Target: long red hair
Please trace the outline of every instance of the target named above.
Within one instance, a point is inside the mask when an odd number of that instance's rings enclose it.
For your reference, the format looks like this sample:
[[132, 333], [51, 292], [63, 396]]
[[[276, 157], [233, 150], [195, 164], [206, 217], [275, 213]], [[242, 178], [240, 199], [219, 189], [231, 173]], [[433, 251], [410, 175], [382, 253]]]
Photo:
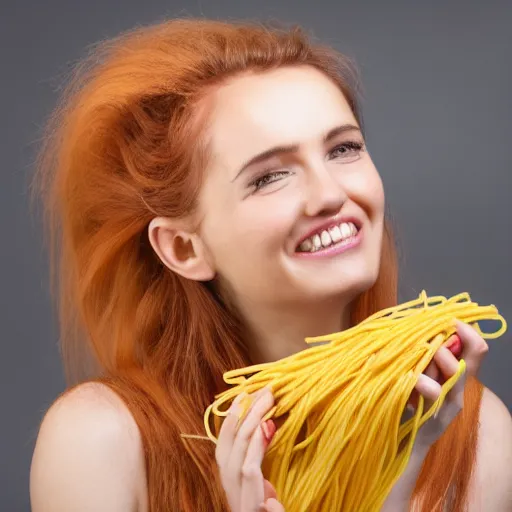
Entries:
[[[284, 28], [257, 23], [228, 23], [204, 20], [175, 20], [132, 31], [97, 46], [78, 68], [50, 122], [41, 157], [38, 176], [49, 222], [52, 266], [58, 285], [62, 348], [70, 386], [88, 380], [102, 381], [122, 397], [138, 424], [144, 445], [150, 511], [228, 511], [228, 507], [217, 473], [212, 442], [181, 440], [180, 432], [203, 434], [203, 411], [223, 388], [222, 372], [250, 364], [243, 338], [240, 320], [209, 285], [185, 279], [164, 267], [148, 243], [147, 226], [154, 216], [182, 217], [194, 211], [209, 148], [202, 134], [207, 115], [203, 100], [211, 89], [242, 72], [261, 72], [282, 66], [309, 65], [324, 73], [338, 85], [360, 123], [357, 74], [349, 59], [332, 49], [312, 41], [300, 27]], [[446, 500], [451, 511], [462, 512], [475, 457], [478, 416], [482, 387], [474, 378], [468, 384], [465, 409], [446, 433], [432, 449], [419, 478], [413, 500], [426, 512], [439, 511]], [[353, 307], [353, 324], [378, 310], [397, 303], [397, 265], [392, 234], [386, 222], [380, 276], [373, 287], [361, 295]]]

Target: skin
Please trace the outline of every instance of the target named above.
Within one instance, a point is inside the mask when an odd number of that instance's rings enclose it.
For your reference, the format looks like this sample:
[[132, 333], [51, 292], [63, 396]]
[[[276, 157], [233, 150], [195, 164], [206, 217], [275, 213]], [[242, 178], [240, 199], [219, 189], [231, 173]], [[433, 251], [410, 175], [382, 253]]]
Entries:
[[[263, 75], [245, 75], [218, 89], [211, 100], [214, 106], [209, 122], [208, 134], [212, 155], [200, 196], [199, 213], [189, 222], [198, 229], [192, 232], [186, 223], [164, 218], [154, 219], [150, 226], [150, 238], [157, 254], [169, 268], [191, 279], [215, 279], [241, 313], [246, 323], [254, 361], [276, 360], [306, 348], [305, 337], [339, 330], [347, 326], [348, 304], [373, 283], [378, 275], [384, 212], [384, 194], [381, 179], [366, 148], [358, 151], [346, 149], [346, 143], [364, 143], [356, 120], [345, 99], [336, 86], [317, 71], [295, 69], [282, 69]], [[307, 260], [296, 257], [297, 243], [318, 224], [341, 215], [357, 216], [362, 225], [363, 241], [357, 250], [345, 252], [342, 257]], [[247, 161], [270, 148], [296, 144], [300, 147], [297, 152], [280, 155], [251, 166], [239, 174]], [[337, 126], [352, 126], [325, 143], [323, 136]], [[266, 178], [267, 184], [258, 190], [253, 183], [256, 178]]]
[[[316, 70], [305, 67], [276, 70], [259, 75], [249, 74], [234, 79], [214, 92], [209, 99], [212, 109], [207, 133], [212, 153], [199, 201], [199, 211], [190, 219], [155, 218], [150, 224], [149, 235], [153, 248], [165, 265], [191, 280], [215, 280], [219, 290], [235, 304], [245, 320], [253, 361], [273, 361], [306, 348], [303, 338], [345, 329], [351, 301], [374, 282], [378, 273], [384, 210], [384, 195], [381, 180], [366, 148], [348, 150], [347, 142], [364, 143], [345, 98], [331, 82]], [[143, 453], [137, 426], [124, 404], [107, 388], [91, 384], [79, 387], [52, 406], [41, 426], [31, 472], [31, 496], [33, 511], [146, 511], [147, 507]], [[216, 453], [221, 479], [233, 512], [264, 510], [283, 511], [272, 486], [262, 478], [261, 462], [268, 444], [261, 421], [274, 402], [268, 390], [256, 396], [249, 413], [237, 429], [236, 403], [221, 430]], [[482, 403], [477, 464], [473, 477], [470, 512], [485, 510], [512, 511], [509, 487], [512, 476], [512, 419], [502, 401], [486, 388]], [[421, 428], [410, 465], [391, 493], [383, 510], [404, 510], [426, 454], [461, 409], [465, 380], [461, 380], [449, 395], [439, 414]], [[357, 247], [331, 258], [301, 259], [295, 251], [299, 242], [317, 223], [336, 218], [339, 214], [355, 216], [362, 226], [363, 239]], [[435, 400], [441, 387], [438, 382], [456, 372], [457, 359], [443, 346], [415, 387], [427, 400]], [[469, 374], [476, 375], [489, 347], [469, 325], [457, 325]], [[240, 173], [246, 162], [263, 151], [281, 145], [297, 145], [296, 151], [284, 153], [250, 166]], [[323, 136], [335, 127], [353, 125], [326, 142]]]

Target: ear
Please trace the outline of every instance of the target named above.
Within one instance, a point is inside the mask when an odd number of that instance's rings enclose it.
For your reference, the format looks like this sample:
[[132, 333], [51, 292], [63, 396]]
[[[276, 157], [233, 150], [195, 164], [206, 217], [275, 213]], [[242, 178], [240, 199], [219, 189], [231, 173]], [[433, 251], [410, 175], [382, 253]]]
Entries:
[[210, 260], [205, 246], [198, 234], [188, 229], [186, 221], [161, 217], [156, 217], [149, 223], [148, 230], [149, 240], [154, 250], [163, 263], [172, 271], [188, 279], [199, 281], [209, 281], [215, 277], [215, 271]]

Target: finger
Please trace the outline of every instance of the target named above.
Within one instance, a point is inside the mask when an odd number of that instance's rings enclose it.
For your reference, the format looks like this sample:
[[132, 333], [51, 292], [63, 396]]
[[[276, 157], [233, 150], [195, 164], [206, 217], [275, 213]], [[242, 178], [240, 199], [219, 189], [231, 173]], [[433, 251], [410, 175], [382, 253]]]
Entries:
[[264, 479], [264, 497], [265, 501], [269, 499], [270, 498], [277, 498], [277, 493], [274, 486], [271, 483], [271, 482], [266, 479]]
[[[423, 373], [425, 375], [434, 381], [438, 382], [441, 384], [447, 379], [442, 374], [438, 366], [434, 357], [426, 368]], [[409, 398], [408, 403], [413, 409], [417, 409], [419, 398], [419, 393], [417, 389], [414, 389]], [[446, 345], [451, 342], [453, 343], [452, 337], [447, 341]], [[427, 387], [431, 385], [425, 380]], [[427, 388], [426, 390], [427, 394], [428, 392]], [[435, 391], [434, 389], [431, 390]]]
[[429, 363], [429, 364], [423, 373], [435, 381], [439, 381], [440, 373], [440, 372], [434, 360]]
[[228, 462], [230, 470], [231, 478], [241, 479], [241, 472], [246, 457], [249, 444], [253, 434], [257, 428], [261, 432], [260, 424], [263, 417], [270, 409], [273, 405], [274, 401], [273, 395], [267, 387], [255, 400], [245, 418], [239, 427], [235, 437]]
[[265, 497], [264, 490], [265, 490], [264, 479], [261, 468], [265, 451], [267, 444], [262, 428], [256, 428], [253, 433], [248, 446], [246, 456], [242, 468], [241, 489], [240, 502], [242, 511], [249, 511], [253, 510], [256, 504], [263, 502]]
[[457, 331], [462, 343], [462, 352], [461, 357], [465, 360], [468, 374], [475, 376], [477, 375], [483, 360], [488, 351], [488, 346], [484, 339], [480, 336], [476, 330], [469, 325], [458, 320], [457, 320], [456, 325]]
[[[446, 395], [445, 400], [440, 412], [450, 423], [462, 408], [463, 404], [464, 389], [466, 378], [466, 371], [455, 384], [448, 394]], [[448, 379], [458, 372], [459, 362], [447, 347], [440, 347], [434, 356], [434, 358], [445, 380]]]
[[426, 375], [421, 373], [418, 378], [416, 383], [415, 388], [425, 399], [431, 401], [435, 401], [439, 397], [441, 390], [441, 385]]
[[457, 372], [459, 364], [457, 360], [450, 350], [444, 346], [441, 346], [436, 352], [433, 359], [439, 371], [439, 375], [443, 380], [447, 380], [451, 377]]
[[[231, 509], [238, 510], [240, 501], [241, 483], [241, 469], [239, 465], [235, 467], [231, 464], [230, 460], [233, 450], [238, 430], [259, 397], [265, 391], [265, 387], [257, 392], [249, 395], [244, 392], [237, 396], [229, 410], [220, 432], [217, 445], [216, 456], [220, 471], [221, 480], [225, 489]], [[248, 397], [251, 402], [248, 411], [242, 416], [244, 407], [243, 403]]]
[[418, 406], [420, 394], [423, 395], [426, 400], [430, 402], [432, 400], [429, 398], [433, 393], [435, 394], [437, 388], [431, 386], [430, 381], [425, 380], [425, 377], [428, 377], [431, 381], [437, 382], [437, 378], [439, 374], [439, 370], [436, 368], [434, 363], [430, 363], [424, 373], [420, 375], [419, 379], [421, 379], [421, 382], [417, 383], [411, 394], [407, 403], [411, 410], [415, 410]]
[[453, 334], [453, 335], [449, 337], [447, 341], [445, 342], [444, 346], [450, 350], [457, 359], [460, 359], [462, 351], [462, 343], [460, 338], [458, 334]]
[[265, 508], [264, 510], [268, 512], [285, 512], [285, 510], [283, 506], [278, 500], [274, 498], [271, 498], [265, 502]]
[[223, 422], [219, 434], [215, 454], [217, 463], [221, 471], [226, 468], [234, 441], [238, 422], [241, 411], [240, 402], [248, 395], [245, 393], [241, 393], [233, 401]]

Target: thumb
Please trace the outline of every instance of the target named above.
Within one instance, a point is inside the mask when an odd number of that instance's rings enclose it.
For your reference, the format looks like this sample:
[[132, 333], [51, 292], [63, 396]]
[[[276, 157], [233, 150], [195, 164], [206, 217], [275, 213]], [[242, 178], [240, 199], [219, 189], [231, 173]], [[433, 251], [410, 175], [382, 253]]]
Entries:
[[482, 362], [487, 353], [489, 348], [486, 342], [479, 334], [474, 327], [470, 325], [457, 320], [456, 324], [457, 332], [462, 343], [462, 353], [461, 357], [465, 360], [467, 367], [468, 375], [477, 376]]
[[285, 512], [285, 510], [282, 504], [274, 498], [269, 498], [265, 503], [265, 510], [268, 512]]

